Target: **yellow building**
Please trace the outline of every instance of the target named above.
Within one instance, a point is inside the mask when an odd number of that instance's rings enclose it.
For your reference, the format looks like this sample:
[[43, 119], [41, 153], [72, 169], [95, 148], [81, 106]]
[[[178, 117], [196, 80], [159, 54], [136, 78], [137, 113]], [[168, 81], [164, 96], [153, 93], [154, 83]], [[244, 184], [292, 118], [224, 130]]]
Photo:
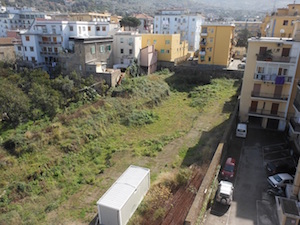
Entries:
[[300, 77], [300, 72], [298, 64], [298, 58], [300, 51], [300, 42], [286, 38], [280, 38], [268, 37], [256, 38], [254, 37], [248, 40], [248, 44], [247, 61], [244, 73], [240, 104], [239, 118], [241, 122], [249, 122], [260, 127], [284, 131], [288, 126], [288, 121], [291, 115], [294, 111], [293, 103], [296, 93], [297, 87], [297, 83]]
[[276, 12], [275, 12], [270, 15], [267, 14], [266, 17], [261, 26], [261, 32], [262, 36], [271, 37], [288, 37], [288, 38], [292, 37], [293, 32], [294, 28], [294, 23], [295, 21], [300, 19], [300, 4], [290, 4], [289, 3], [288, 8], [278, 8]]
[[224, 24], [204, 24], [202, 26], [200, 46], [200, 49], [198, 61], [199, 64], [204, 64], [224, 66], [226, 67], [230, 64], [232, 44], [234, 36], [234, 25]]
[[107, 13], [70, 13], [69, 16], [69, 20], [76, 21], [97, 21], [106, 22], [110, 22], [110, 20], [111, 14]]
[[166, 61], [173, 62], [177, 59], [186, 56], [188, 52], [188, 42], [186, 41], [180, 41], [180, 34], [142, 34], [142, 48], [153, 45], [155, 46], [155, 49], [158, 53], [158, 61]]

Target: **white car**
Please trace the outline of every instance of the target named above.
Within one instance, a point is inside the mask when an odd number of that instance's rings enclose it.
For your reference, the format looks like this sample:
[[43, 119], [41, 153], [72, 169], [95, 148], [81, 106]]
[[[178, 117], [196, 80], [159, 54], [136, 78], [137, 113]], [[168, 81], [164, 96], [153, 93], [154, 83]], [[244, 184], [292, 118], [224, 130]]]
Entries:
[[287, 184], [291, 184], [293, 183], [293, 179], [294, 179], [290, 174], [286, 173], [278, 173], [280, 174], [276, 174], [272, 176], [269, 176], [267, 180], [268, 180], [269, 184], [274, 188], [280, 187], [285, 188]]
[[216, 195], [216, 201], [221, 203], [222, 204], [226, 205], [230, 205], [232, 201], [233, 197], [233, 190], [234, 188], [232, 183], [227, 181], [220, 181]]

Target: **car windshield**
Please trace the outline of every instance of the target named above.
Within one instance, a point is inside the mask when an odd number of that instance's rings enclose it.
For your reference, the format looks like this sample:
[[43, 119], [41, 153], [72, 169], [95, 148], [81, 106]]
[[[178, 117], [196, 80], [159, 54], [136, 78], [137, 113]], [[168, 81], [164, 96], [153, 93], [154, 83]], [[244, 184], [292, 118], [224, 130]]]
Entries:
[[282, 181], [282, 178], [278, 175], [274, 175], [273, 177], [278, 183]]
[[232, 165], [226, 164], [224, 168], [224, 170], [229, 172], [233, 172], [234, 168], [234, 166]]

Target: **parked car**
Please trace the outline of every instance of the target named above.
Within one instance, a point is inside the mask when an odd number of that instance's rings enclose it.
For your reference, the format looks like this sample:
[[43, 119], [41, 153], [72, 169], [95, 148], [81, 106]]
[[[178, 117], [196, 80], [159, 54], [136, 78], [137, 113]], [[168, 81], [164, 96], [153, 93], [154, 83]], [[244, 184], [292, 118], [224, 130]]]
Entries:
[[238, 69], [245, 69], [245, 65], [247, 65], [245, 63], [241, 63], [239, 64], [238, 65]]
[[280, 173], [284, 173], [295, 174], [296, 169], [296, 165], [294, 160], [292, 159], [294, 158], [284, 158], [286, 159], [281, 159], [268, 162], [266, 165], [266, 170], [268, 175], [272, 175]]
[[290, 174], [286, 173], [278, 173], [280, 174], [276, 174], [272, 176], [269, 176], [267, 180], [268, 180], [269, 184], [274, 188], [280, 187], [285, 188], [287, 184], [292, 184], [293, 182], [293, 178]]
[[235, 165], [235, 159], [230, 157], [229, 159], [228, 157], [223, 168], [221, 172], [221, 174], [222, 178], [227, 180], [228, 179], [232, 179], [234, 177]]
[[245, 63], [246, 61], [246, 57], [244, 57], [241, 59], [242, 60], [240, 61]]
[[246, 138], [247, 134], [247, 124], [239, 123], [238, 124], [236, 130], [236, 135], [237, 137], [241, 137]]
[[220, 181], [216, 195], [216, 201], [221, 203], [222, 204], [226, 205], [230, 205], [233, 199], [233, 190], [234, 188], [232, 183], [227, 181]]

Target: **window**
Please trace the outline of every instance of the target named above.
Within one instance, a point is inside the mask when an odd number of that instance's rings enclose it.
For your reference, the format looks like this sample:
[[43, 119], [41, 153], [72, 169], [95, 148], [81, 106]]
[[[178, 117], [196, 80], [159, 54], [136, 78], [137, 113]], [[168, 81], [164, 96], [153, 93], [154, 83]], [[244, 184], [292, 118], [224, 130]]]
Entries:
[[156, 44], [158, 42], [155, 40], [153, 40], [153, 44]]
[[175, 16], [175, 21], [177, 21], [177, 18]]
[[100, 31], [100, 27], [98, 25], [96, 28], [96, 31]]
[[91, 27], [89, 25], [88, 27], [88, 31], [91, 31]]
[[54, 47], [54, 52], [57, 53], [58, 53], [58, 48], [56, 47]]
[[36, 61], [35, 57], [31, 57], [31, 61], [33, 62], [37, 62]]
[[195, 21], [195, 18], [193, 18], [192, 21]]
[[162, 49], [161, 48], [160, 53], [164, 53], [164, 49]]
[[71, 26], [69, 27], [70, 31], [73, 31], [73, 26]]
[[212, 47], [211, 48], [210, 46], [209, 51], [212, 52]]
[[34, 51], [34, 47], [30, 46], [30, 51], [33, 52]]
[[213, 38], [210, 38], [210, 42], [212, 43], [213, 42]]
[[27, 51], [27, 47], [25, 45], [24, 50]]
[[90, 50], [91, 52], [91, 54], [95, 54], [95, 46], [91, 46]]
[[83, 32], [87, 31], [86, 30], [86, 27], [84, 25], [82, 28]]
[[102, 26], [102, 31], [106, 31], [106, 27], [104, 26]]
[[111, 49], [111, 45], [107, 45], [109, 46], [106, 46], [106, 51], [110, 51]]
[[288, 24], [288, 20], [284, 20], [283, 23], [284, 26], [287, 26]]
[[123, 54], [124, 53], [124, 49], [120, 49], [120, 53]]
[[132, 54], [133, 50], [132, 52], [132, 49], [129, 49], [129, 54]]
[[211, 33], [214, 33], [214, 28], [211, 28]]
[[211, 62], [211, 57], [208, 57], [208, 62]]
[[48, 52], [52, 52], [52, 48], [50, 47], [48, 47]]
[[170, 44], [170, 40], [166, 40], [165, 43], [166, 44]]
[[53, 37], [53, 42], [57, 42], [57, 37]]
[[106, 52], [105, 51], [105, 46], [104, 45], [100, 45], [100, 53]]
[[124, 43], [124, 39], [122, 38], [120, 38], [120, 43]]
[[166, 50], [166, 54], [167, 52], [169, 55], [170, 51], [171, 50]]
[[21, 46], [18, 46], [18, 51], [21, 51]]
[[25, 36], [26, 41], [30, 41], [30, 37], [29, 36]]

